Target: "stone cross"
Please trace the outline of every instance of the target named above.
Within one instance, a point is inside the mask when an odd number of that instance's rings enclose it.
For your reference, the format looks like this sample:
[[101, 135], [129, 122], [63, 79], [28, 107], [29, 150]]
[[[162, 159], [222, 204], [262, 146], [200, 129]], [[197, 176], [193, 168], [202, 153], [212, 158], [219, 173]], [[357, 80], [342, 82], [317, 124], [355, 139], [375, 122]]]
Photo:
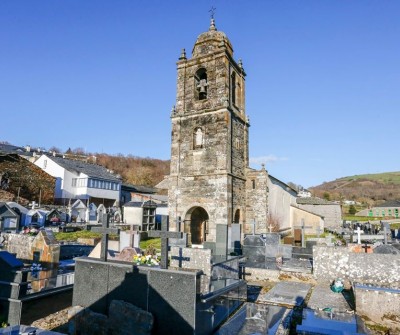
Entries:
[[362, 229], [361, 231], [360, 227], [357, 227], [357, 230], [354, 232], [356, 232], [358, 236], [357, 240], [357, 244], [361, 244], [361, 235]]
[[256, 224], [256, 223], [254, 219], [253, 219], [251, 223], [250, 223], [252, 226], [252, 235], [255, 235], [255, 232], [256, 228], [255, 230]]
[[272, 233], [272, 231], [274, 227], [271, 223], [268, 227], [269, 229], [269, 233]]
[[109, 220], [110, 216], [107, 212], [103, 214], [102, 223], [102, 227], [93, 227], [92, 230], [94, 232], [100, 233], [102, 234], [101, 247], [100, 259], [105, 262], [107, 261], [108, 248], [108, 244], [109, 234], [119, 234], [120, 230], [121, 229], [114, 228], [110, 228], [109, 225]]
[[388, 223], [384, 223], [383, 227], [384, 231], [384, 243], [385, 245], [388, 244], [387, 238], [388, 230], [388, 225], [389, 227]]
[[305, 240], [305, 229], [308, 228], [312, 228], [312, 226], [305, 226], [304, 219], [301, 219], [301, 226], [296, 226], [292, 228], [301, 228], [302, 232], [302, 238], [301, 236], [302, 244], [302, 248], [305, 248], [306, 247]]
[[129, 230], [126, 230], [125, 233], [129, 234], [129, 247], [134, 247], [134, 235], [138, 234], [136, 233], [138, 232], [134, 230], [134, 225], [132, 224], [128, 225], [130, 226]]
[[168, 239], [171, 238], [175, 238], [180, 239], [184, 236], [182, 232], [174, 232], [168, 231], [168, 217], [163, 216], [162, 219], [161, 227], [161, 231], [150, 230], [148, 233], [149, 238], [150, 237], [157, 237], [161, 238], [161, 258], [160, 267], [164, 269], [168, 269]]

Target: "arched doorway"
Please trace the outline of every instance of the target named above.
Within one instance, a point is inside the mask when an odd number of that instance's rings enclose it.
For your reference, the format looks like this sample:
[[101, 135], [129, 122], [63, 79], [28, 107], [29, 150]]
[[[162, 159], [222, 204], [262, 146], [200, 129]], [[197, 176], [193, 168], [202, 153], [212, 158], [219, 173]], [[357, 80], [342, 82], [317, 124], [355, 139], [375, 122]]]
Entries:
[[200, 207], [194, 207], [188, 211], [185, 218], [185, 232], [190, 233], [191, 235], [191, 241], [192, 245], [195, 244], [201, 244], [206, 241], [206, 237], [208, 233], [208, 221], [209, 217], [207, 213], [204, 208]]

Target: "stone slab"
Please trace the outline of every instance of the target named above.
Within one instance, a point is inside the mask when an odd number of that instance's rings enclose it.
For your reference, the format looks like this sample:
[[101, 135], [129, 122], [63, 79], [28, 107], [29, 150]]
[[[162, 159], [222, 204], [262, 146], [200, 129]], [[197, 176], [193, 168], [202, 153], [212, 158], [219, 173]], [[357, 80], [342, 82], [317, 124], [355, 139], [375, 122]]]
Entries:
[[295, 258], [284, 261], [282, 267], [282, 271], [293, 272], [307, 273], [311, 273], [312, 271], [312, 264], [310, 260], [306, 259], [293, 259]]
[[291, 311], [284, 307], [267, 305], [262, 305], [251, 303], [246, 303], [214, 334], [219, 335], [231, 335], [236, 334], [240, 335], [255, 334], [267, 334], [271, 335], [278, 334], [279, 327], [281, 328], [289, 330], [289, 319], [288, 314]]
[[313, 290], [310, 299], [308, 303], [308, 307], [314, 310], [323, 310], [329, 308], [334, 312], [348, 312], [352, 310], [352, 309], [346, 300], [342, 293], [334, 293], [328, 285], [316, 285]]
[[215, 254], [218, 255], [227, 255], [228, 247], [228, 225], [218, 224], [216, 226], [216, 245]]
[[297, 282], [288, 282], [284, 281], [278, 283], [269, 291], [265, 294], [261, 295], [257, 301], [259, 303], [264, 303], [288, 307], [301, 306], [305, 299], [311, 288], [311, 285], [309, 284]]

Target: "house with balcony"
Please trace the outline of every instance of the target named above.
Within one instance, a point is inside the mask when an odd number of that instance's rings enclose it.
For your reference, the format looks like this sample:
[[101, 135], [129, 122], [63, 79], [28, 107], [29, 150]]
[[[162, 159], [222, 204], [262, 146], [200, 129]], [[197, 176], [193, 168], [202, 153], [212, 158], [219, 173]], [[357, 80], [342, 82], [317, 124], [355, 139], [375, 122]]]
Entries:
[[103, 166], [79, 160], [74, 160], [56, 156], [42, 154], [35, 162], [35, 164], [50, 175], [56, 178], [54, 199], [56, 204], [67, 205], [75, 200], [81, 199], [86, 204], [104, 205], [106, 207], [119, 207], [120, 194], [121, 190], [121, 178]]

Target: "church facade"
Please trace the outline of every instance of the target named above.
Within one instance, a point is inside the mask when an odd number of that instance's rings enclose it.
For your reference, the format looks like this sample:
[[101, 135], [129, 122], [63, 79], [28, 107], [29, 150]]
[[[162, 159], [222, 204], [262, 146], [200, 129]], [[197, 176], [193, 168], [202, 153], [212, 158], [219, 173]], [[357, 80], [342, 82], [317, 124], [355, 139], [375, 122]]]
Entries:
[[[209, 30], [199, 35], [194, 45], [191, 58], [187, 58], [184, 48], [177, 63], [177, 89], [176, 104], [171, 113], [172, 130], [171, 135], [171, 159], [170, 174], [156, 187], [168, 189], [168, 204], [171, 230], [179, 230], [190, 234], [189, 243], [202, 246], [205, 242], [218, 243], [217, 232], [228, 231], [232, 224], [240, 225], [242, 236], [244, 232], [266, 233], [272, 228], [268, 226], [268, 204], [270, 177], [264, 167], [260, 170], [249, 169], [249, 129], [250, 125], [245, 106], [245, 72], [241, 61], [234, 61], [232, 45], [226, 35], [216, 29], [213, 18]], [[283, 225], [289, 225], [291, 220], [287, 220]], [[289, 214], [290, 204], [286, 210]]]

